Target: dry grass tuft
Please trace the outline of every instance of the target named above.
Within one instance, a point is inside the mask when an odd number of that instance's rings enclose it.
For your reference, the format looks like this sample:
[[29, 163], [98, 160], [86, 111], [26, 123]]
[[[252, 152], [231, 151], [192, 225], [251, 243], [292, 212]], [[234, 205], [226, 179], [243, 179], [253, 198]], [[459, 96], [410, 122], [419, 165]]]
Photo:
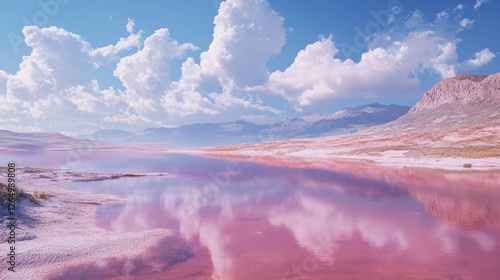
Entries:
[[32, 167], [29, 167], [25, 168], [24, 172], [29, 173], [46, 173], [55, 171], [53, 169], [41, 168]]
[[46, 199], [51, 197], [54, 196], [50, 194], [42, 191], [42, 192], [35, 191], [33, 194], [33, 197], [41, 199]]
[[[2, 183], [0, 183], [0, 206], [7, 206], [9, 197], [8, 186]], [[16, 187], [15, 191], [15, 195], [16, 199], [26, 197], [27, 194], [26, 193], [23, 189]]]

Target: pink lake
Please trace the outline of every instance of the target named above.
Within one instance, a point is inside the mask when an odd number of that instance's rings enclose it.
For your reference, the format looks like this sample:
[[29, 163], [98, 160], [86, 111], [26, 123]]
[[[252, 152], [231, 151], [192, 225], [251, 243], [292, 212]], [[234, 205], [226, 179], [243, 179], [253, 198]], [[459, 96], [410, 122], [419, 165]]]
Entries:
[[[290, 164], [267, 164], [179, 155], [164, 155], [128, 161], [130, 165], [141, 166], [142, 171], [169, 172], [171, 176], [131, 178], [71, 184], [68, 189], [99, 193], [110, 193], [126, 197], [127, 203], [99, 208], [96, 219], [99, 226], [112, 231], [144, 231], [159, 228], [170, 229], [175, 235], [152, 245], [141, 257], [92, 260], [79, 266], [69, 267], [53, 273], [52, 279], [187, 279], [444, 279], [454, 280], [477, 279], [500, 279], [500, 174], [492, 172], [448, 172], [387, 168], [366, 164], [347, 164], [325, 167]], [[105, 158], [88, 165], [108, 170]]]

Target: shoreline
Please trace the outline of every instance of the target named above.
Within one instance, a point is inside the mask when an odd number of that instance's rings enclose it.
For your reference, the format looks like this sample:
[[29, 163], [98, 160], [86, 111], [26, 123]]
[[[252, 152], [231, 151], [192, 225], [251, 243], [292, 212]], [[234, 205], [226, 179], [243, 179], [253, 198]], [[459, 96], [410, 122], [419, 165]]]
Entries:
[[[86, 182], [116, 179], [126, 177], [163, 176], [167, 173], [101, 174], [83, 171], [73, 171], [65, 169], [51, 169], [24, 167], [17, 170], [16, 176], [20, 181], [18, 186], [28, 193], [43, 192], [50, 194], [48, 199], [37, 199], [39, 205], [29, 202], [27, 198], [18, 201], [18, 225], [16, 233], [16, 274], [11, 276], [7, 270], [0, 273], [0, 279], [8, 279], [13, 276], [20, 279], [45, 279], [56, 272], [71, 266], [86, 264], [107, 258], [143, 255], [148, 247], [166, 237], [172, 236], [172, 233], [164, 229], [158, 229], [141, 232], [118, 232], [106, 230], [98, 227], [95, 218], [96, 211], [102, 206], [125, 203], [126, 199], [117, 195], [103, 194], [94, 194], [66, 189], [67, 185], [76, 182]], [[279, 154], [275, 151], [224, 151], [188, 150], [175, 150], [175, 152], [205, 157], [237, 160], [265, 164], [288, 166], [303, 168], [322, 168], [364, 173], [386, 171], [390, 173], [400, 170], [410, 170], [425, 169], [430, 172], [461, 173], [499, 173], [500, 158], [484, 159], [447, 159], [425, 158], [421, 161], [395, 157], [381, 157], [377, 160], [361, 156], [351, 157], [339, 157], [321, 150], [306, 150], [299, 153], [287, 153]], [[472, 168], [464, 168], [461, 163], [465, 160], [472, 164]], [[3, 242], [2, 249], [7, 252], [7, 242]], [[2, 216], [2, 224], [6, 224], [5, 216]], [[5, 240], [5, 233], [0, 239]]]
[[[40, 205], [28, 201], [27, 197], [17, 201], [16, 210], [18, 218], [16, 233], [16, 272], [2, 271], [0, 279], [45, 279], [53, 272], [66, 267], [88, 263], [107, 258], [125, 256], [139, 256], [152, 244], [163, 238], [173, 235], [166, 229], [158, 229], [141, 232], [118, 232], [105, 230], [98, 227], [95, 220], [95, 215], [98, 208], [105, 205], [119, 204], [125, 202], [124, 198], [115, 195], [101, 194], [93, 194], [65, 189], [66, 186], [74, 182], [112, 179], [109, 174], [101, 174], [55, 169], [29, 168], [19, 168], [16, 175], [19, 179], [18, 187], [29, 193], [40, 192], [48, 193], [51, 197], [44, 199], [36, 199]], [[8, 243], [2, 242], [2, 251], [7, 253]], [[5, 225], [6, 221], [3, 215], [1, 224]], [[155, 175], [159, 174], [142, 174], [142, 176]], [[5, 235], [0, 238], [5, 240]], [[124, 174], [124, 177], [131, 174]]]
[[[19, 218], [16, 234], [16, 270], [15, 274], [6, 270], [0, 273], [0, 279], [42, 279], [49, 279], [66, 268], [77, 265], [91, 264], [104, 259], [125, 257], [138, 257], [145, 254], [150, 247], [166, 237], [175, 236], [167, 229], [157, 229], [140, 232], [119, 232], [106, 230], [98, 227], [95, 218], [96, 212], [101, 206], [125, 203], [126, 199], [117, 195], [89, 193], [65, 189], [68, 185], [75, 182], [86, 182], [117, 179], [126, 177], [163, 176], [168, 173], [148, 173], [100, 174], [91, 172], [25, 167], [18, 169], [16, 175], [19, 179], [19, 187], [28, 193], [43, 192], [50, 194], [48, 199], [37, 199], [40, 205], [29, 202], [27, 197], [18, 201], [21, 210], [17, 210]], [[488, 168], [488, 162], [483, 159], [471, 160], [474, 168], [464, 168], [458, 165], [459, 160], [455, 159], [446, 165], [447, 169], [435, 167], [442, 163], [435, 161], [428, 164], [420, 162], [403, 165], [396, 160], [391, 162], [384, 158], [385, 164], [361, 157], [351, 158], [341, 158], [331, 155], [326, 155], [319, 151], [311, 157], [311, 153], [277, 155], [270, 151], [255, 154], [255, 151], [228, 151], [178, 150], [175, 152], [205, 157], [227, 159], [252, 162], [259, 164], [277, 165], [301, 168], [324, 168], [375, 176], [409, 176], [423, 168], [428, 172], [458, 173], [462, 174], [463, 179], [471, 178], [482, 173], [489, 173], [493, 176], [500, 173], [499, 169]], [[7, 243], [3, 242], [2, 249], [7, 252]], [[484, 163], [484, 168], [480, 169], [479, 161]], [[2, 224], [6, 223], [5, 217], [1, 216]], [[492, 165], [500, 160], [493, 158]], [[0, 237], [4, 241], [5, 235]]]
[[[403, 156], [404, 151], [391, 151], [382, 156], [348, 156], [336, 154], [330, 150], [303, 150], [299, 152], [266, 151], [250, 150], [227, 151], [205, 150], [184, 150], [183, 152], [193, 155], [204, 156], [212, 158], [216, 158], [235, 159], [247, 161], [256, 161], [263, 164], [267, 160], [275, 162], [287, 162], [291, 161], [302, 162], [315, 166], [315, 162], [322, 162], [329, 161], [339, 163], [345, 162], [376, 165], [381, 167], [396, 168], [426, 169], [444, 171], [485, 172], [500, 172], [500, 158], [469, 158], [447, 157], [424, 157], [420, 158]], [[464, 167], [464, 164], [471, 164], [470, 168]]]

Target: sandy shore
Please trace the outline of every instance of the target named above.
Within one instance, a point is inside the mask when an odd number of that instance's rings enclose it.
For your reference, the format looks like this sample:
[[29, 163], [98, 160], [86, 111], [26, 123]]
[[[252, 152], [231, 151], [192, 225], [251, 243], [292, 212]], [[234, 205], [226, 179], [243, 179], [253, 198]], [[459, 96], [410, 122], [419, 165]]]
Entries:
[[[277, 150], [268, 151], [262, 150], [252, 150], [248, 149], [244, 150], [223, 151], [211, 150], [184, 150], [183, 152], [196, 155], [218, 158], [224, 158], [242, 160], [247, 160], [260, 162], [267, 159], [272, 161], [274, 160], [293, 161], [295, 160], [312, 164], [315, 162], [330, 161], [336, 161], [341, 162], [345, 161], [365, 163], [367, 162], [387, 167], [416, 168], [421, 168], [454, 171], [496, 171], [500, 172], [500, 157], [480, 158], [446, 157], [409, 157], [404, 155], [405, 151], [389, 151], [371, 156], [369, 155], [347, 155], [342, 151], [337, 151], [317, 149], [307, 149], [299, 151]], [[472, 168], [465, 168], [463, 164], [470, 164]]]
[[451, 170], [500, 170], [500, 124], [497, 118], [487, 121], [479, 121], [475, 124], [461, 124], [451, 119], [444, 123], [435, 124], [433, 118], [424, 114], [422, 120], [407, 122], [401, 121], [373, 127], [350, 134], [336, 135], [312, 138], [277, 140], [273, 140], [271, 135], [269, 141], [252, 144], [239, 144], [193, 149], [192, 153], [219, 156], [266, 157], [313, 160], [348, 160], [369, 161], [380, 165], [394, 167], [409, 167]]
[[[36, 168], [23, 168], [16, 171], [17, 185], [29, 193], [46, 192], [52, 196], [46, 199], [37, 199], [38, 205], [25, 198], [17, 202], [16, 214], [19, 219], [16, 231], [16, 272], [12, 273], [5, 268], [0, 273], [0, 279], [46, 279], [49, 272], [67, 266], [88, 263], [99, 259], [126, 255], [130, 256], [139, 255], [151, 244], [171, 234], [166, 230], [161, 229], [139, 232], [113, 232], [99, 228], [95, 221], [95, 214], [98, 207], [104, 205], [123, 203], [125, 199], [112, 195], [91, 194], [63, 189], [67, 185], [76, 181], [82, 181], [112, 179], [110, 175], [104, 175], [92, 173], [81, 173], [65, 170], [42, 169]], [[1, 241], [2, 254], [8, 252], [9, 245], [6, 241], [6, 232], [2, 231]], [[2, 225], [7, 223], [4, 215], [2, 219]]]

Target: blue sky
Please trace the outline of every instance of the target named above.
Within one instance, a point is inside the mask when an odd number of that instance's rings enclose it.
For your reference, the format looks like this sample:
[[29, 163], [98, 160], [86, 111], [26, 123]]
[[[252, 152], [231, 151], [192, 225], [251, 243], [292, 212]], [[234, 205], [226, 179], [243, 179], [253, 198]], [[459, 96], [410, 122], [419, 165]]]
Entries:
[[72, 135], [110, 128], [133, 130], [159, 126], [176, 126], [190, 123], [242, 120], [263, 123], [302, 113], [332, 113], [343, 107], [373, 102], [412, 105], [437, 81], [465, 72], [489, 75], [499, 71], [500, 37], [496, 36], [494, 27], [500, 26], [500, 20], [495, 13], [500, 7], [498, 1], [473, 0], [449, 1], [274, 0], [236, 0], [216, 1], [200, 0], [166, 1], [80, 1], [74, 0], [0, 1], [0, 55], [0, 129], [19, 131], [55, 131]]

